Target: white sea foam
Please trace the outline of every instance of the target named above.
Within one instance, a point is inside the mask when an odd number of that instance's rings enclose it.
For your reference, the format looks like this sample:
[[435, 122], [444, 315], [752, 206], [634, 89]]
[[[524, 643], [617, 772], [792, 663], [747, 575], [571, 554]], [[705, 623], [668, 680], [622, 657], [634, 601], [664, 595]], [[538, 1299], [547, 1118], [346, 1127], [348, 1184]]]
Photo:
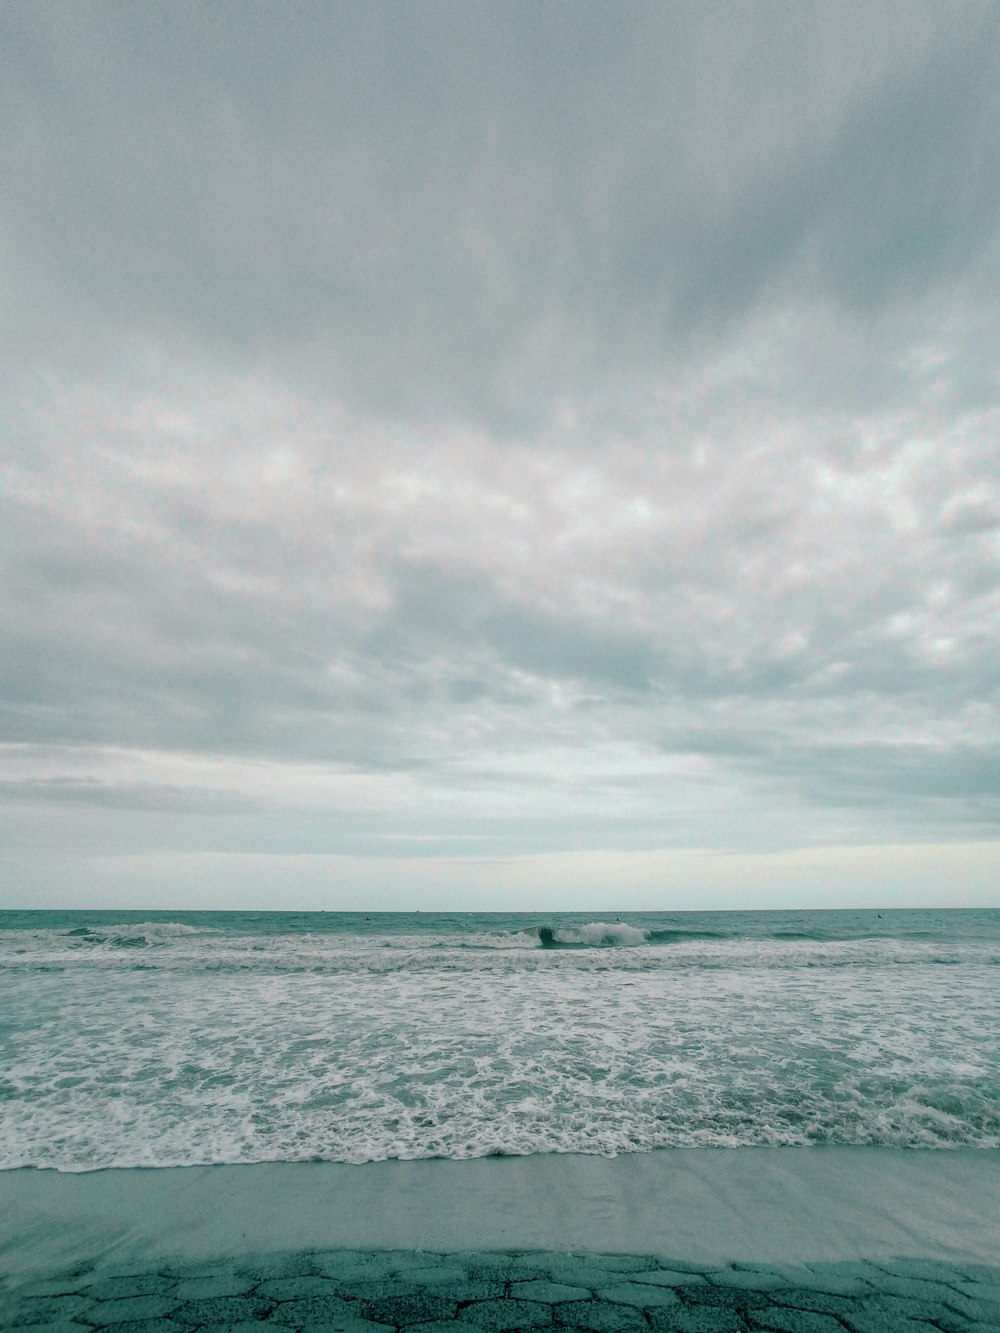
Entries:
[[138, 923], [115, 923], [107, 925], [83, 927], [66, 933], [66, 937], [86, 941], [91, 943], [120, 944], [131, 941], [140, 941], [145, 944], [154, 945], [180, 937], [193, 936], [199, 933], [196, 927], [183, 923], [171, 922], [147, 922]]
[[343, 1160], [560, 1151], [614, 1153], [673, 1145], [828, 1142], [944, 1146], [1000, 1143], [996, 946], [984, 940], [855, 939], [674, 937], [653, 943], [645, 930], [615, 921], [559, 925], [557, 947], [544, 948], [539, 931], [465, 935], [213, 934], [157, 921], [70, 931], [14, 931], [0, 936], [0, 1012], [8, 1026], [8, 1057], [1, 1080], [0, 1165], [94, 1166], [324, 1158]]
[[553, 947], [544, 947], [538, 929], [474, 934], [212, 934], [159, 922], [104, 926], [90, 933], [14, 932], [0, 940], [0, 1012], [7, 1027], [8, 1053], [1, 1079], [0, 1166], [47, 1165], [61, 1169], [320, 1158], [342, 1161], [560, 1151], [611, 1154], [670, 1146], [837, 1143], [932, 1146], [1000, 1144], [997, 945], [982, 941], [696, 937], [658, 941], [627, 923], [594, 921], [553, 928]]

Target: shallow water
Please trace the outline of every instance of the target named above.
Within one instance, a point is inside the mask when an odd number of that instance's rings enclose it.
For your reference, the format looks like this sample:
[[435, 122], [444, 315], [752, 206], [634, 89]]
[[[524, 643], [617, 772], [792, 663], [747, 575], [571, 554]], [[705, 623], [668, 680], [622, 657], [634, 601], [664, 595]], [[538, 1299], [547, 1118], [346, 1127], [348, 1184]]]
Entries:
[[76, 1171], [108, 1166], [479, 1156], [547, 1152], [621, 1153], [679, 1146], [878, 1144], [896, 1147], [997, 1147], [1000, 1135], [1000, 911], [784, 913], [566, 914], [2, 913], [0, 924], [0, 1167], [36, 1165]]

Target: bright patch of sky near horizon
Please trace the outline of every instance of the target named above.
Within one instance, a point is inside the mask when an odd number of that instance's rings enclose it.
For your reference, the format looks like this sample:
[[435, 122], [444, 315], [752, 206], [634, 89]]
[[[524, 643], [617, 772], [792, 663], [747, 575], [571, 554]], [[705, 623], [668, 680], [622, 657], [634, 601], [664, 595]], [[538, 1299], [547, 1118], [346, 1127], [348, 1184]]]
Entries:
[[370, 907], [549, 905], [746, 906], [994, 902], [1000, 861], [1000, 21], [994, 4], [382, 4], [11, 3], [2, 8], [0, 330], [5, 371], [0, 412], [0, 905]]

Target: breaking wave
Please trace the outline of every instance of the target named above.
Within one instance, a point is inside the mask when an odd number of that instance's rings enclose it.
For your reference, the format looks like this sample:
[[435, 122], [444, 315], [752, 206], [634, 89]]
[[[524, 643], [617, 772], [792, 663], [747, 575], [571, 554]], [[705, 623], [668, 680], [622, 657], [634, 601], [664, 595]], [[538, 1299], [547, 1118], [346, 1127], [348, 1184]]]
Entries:
[[612, 924], [601, 922], [592, 922], [584, 925], [555, 927], [547, 925], [539, 926], [536, 933], [540, 946], [544, 948], [602, 948], [643, 945], [649, 942], [649, 932], [620, 922]]
[[171, 922], [145, 922], [136, 924], [113, 924], [105, 926], [82, 926], [65, 932], [66, 937], [75, 939], [85, 944], [108, 945], [121, 948], [155, 946], [176, 938], [199, 934], [197, 928], [183, 923]]

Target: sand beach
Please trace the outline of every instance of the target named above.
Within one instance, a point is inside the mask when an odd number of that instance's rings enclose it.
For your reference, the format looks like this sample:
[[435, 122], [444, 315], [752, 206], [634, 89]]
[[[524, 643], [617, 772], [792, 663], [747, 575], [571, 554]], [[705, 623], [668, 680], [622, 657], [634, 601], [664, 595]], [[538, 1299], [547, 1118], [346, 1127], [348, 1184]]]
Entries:
[[835, 1330], [990, 1328], [1000, 1325], [1000, 1151], [907, 1151], [838, 1147], [827, 1149], [672, 1150], [607, 1159], [580, 1155], [375, 1163], [363, 1166], [313, 1162], [69, 1173], [27, 1170], [0, 1173], [0, 1307], [5, 1327], [108, 1327], [170, 1330], [267, 1322], [298, 1328], [434, 1328], [438, 1323], [490, 1329], [538, 1327]]

